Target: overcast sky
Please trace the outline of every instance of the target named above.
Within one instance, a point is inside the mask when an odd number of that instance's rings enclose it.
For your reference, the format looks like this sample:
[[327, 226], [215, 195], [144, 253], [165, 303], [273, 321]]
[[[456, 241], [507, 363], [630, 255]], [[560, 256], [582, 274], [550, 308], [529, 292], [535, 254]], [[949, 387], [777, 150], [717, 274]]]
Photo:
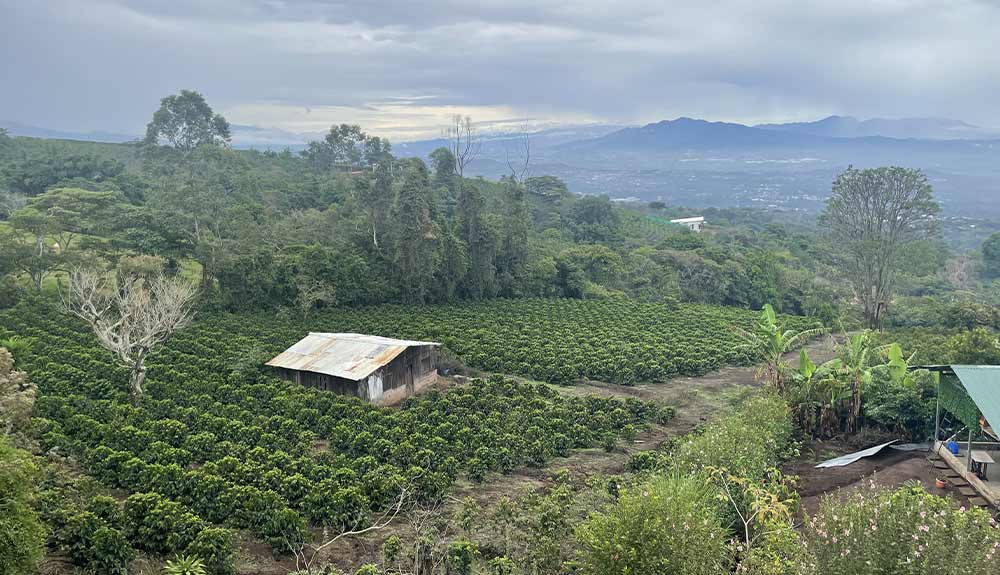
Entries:
[[530, 120], [536, 124], [593, 122], [642, 123], [683, 116], [750, 123], [816, 119], [833, 113], [866, 117], [950, 117], [992, 128], [1000, 126], [1000, 2], [989, 0], [775, 0], [663, 2], [648, 0], [587, 1], [529, 0], [339, 1], [325, 0], [0, 0], [0, 119], [55, 129], [140, 133], [162, 97], [183, 88], [198, 90], [233, 123], [297, 132], [322, 132], [332, 123], [360, 123], [366, 130], [398, 140], [437, 135], [452, 113], [468, 114], [481, 123]]

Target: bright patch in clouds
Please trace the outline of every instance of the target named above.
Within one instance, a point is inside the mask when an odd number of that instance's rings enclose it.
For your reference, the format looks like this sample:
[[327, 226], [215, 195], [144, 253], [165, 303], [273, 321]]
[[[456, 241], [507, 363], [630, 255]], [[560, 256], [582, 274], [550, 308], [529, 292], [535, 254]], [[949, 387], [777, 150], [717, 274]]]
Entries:
[[421, 97], [404, 97], [368, 104], [362, 107], [338, 106], [297, 106], [281, 103], [249, 103], [223, 107], [221, 111], [231, 123], [251, 125], [299, 135], [304, 142], [319, 137], [335, 124], [359, 124], [367, 133], [388, 138], [394, 142], [440, 137], [455, 115], [470, 116], [481, 131], [497, 131], [505, 129], [540, 129], [556, 123], [593, 123], [597, 119], [583, 114], [562, 114], [557, 119], [547, 114], [543, 120], [530, 118], [524, 113], [507, 106], [481, 106], [435, 105], [428, 102], [431, 98]]
[[0, 0], [0, 54], [0, 77], [18, 89], [0, 90], [0, 119], [53, 128], [141, 133], [161, 98], [182, 89], [195, 89], [234, 123], [296, 133], [321, 133], [332, 123], [355, 122], [371, 132], [399, 140], [436, 136], [454, 113], [468, 115], [485, 126], [531, 117], [540, 122], [642, 123], [683, 116], [750, 123], [816, 119], [829, 113], [862, 117], [953, 117], [986, 127], [1000, 127], [996, 93], [1000, 93], [999, 2], [992, 0], [842, 0], [833, 3], [795, 0], [721, 0], [714, 2], [651, 2], [647, 0], [427, 0], [415, 3], [391, 0]]

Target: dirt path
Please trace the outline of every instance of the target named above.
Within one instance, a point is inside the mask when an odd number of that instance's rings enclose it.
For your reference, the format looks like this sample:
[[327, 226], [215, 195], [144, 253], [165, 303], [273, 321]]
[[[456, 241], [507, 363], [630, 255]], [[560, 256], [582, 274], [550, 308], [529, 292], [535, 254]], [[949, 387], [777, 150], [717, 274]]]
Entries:
[[[576, 396], [597, 395], [619, 397], [633, 397], [672, 406], [676, 409], [675, 417], [665, 425], [655, 425], [639, 434], [632, 444], [619, 446], [609, 454], [599, 448], [575, 450], [567, 457], [554, 459], [544, 468], [521, 468], [508, 475], [495, 475], [479, 485], [459, 480], [451, 492], [458, 500], [469, 496], [483, 506], [496, 501], [500, 495], [510, 495], [545, 486], [557, 472], [565, 470], [580, 478], [621, 473], [630, 456], [637, 452], [656, 449], [669, 438], [683, 436], [698, 426], [727, 411], [744, 392], [759, 385], [754, 376], [755, 367], [728, 367], [697, 377], [679, 377], [668, 382], [626, 386], [597, 382], [591, 382], [570, 386], [552, 386], [562, 393]], [[835, 344], [829, 336], [808, 343], [806, 349], [813, 361], [817, 363], [831, 359], [835, 352]], [[788, 355], [787, 360], [797, 365], [798, 351]]]
[[[728, 367], [700, 376], [675, 378], [666, 383], [655, 383], [627, 386], [596, 382], [590, 382], [569, 387], [556, 388], [564, 393], [576, 395], [600, 395], [622, 397], [634, 397], [673, 406], [676, 410], [676, 417], [665, 427], [668, 431], [681, 435], [688, 433], [698, 425], [707, 421], [733, 404], [746, 390], [759, 385], [755, 377], [755, 367]], [[812, 361], [818, 364], [833, 358], [835, 354], [835, 340], [829, 336], [824, 336], [808, 343], [805, 347]], [[797, 367], [799, 351], [786, 354], [786, 359], [793, 367]]]
[[[575, 450], [567, 457], [554, 459], [541, 469], [524, 467], [506, 475], [493, 474], [480, 484], [460, 479], [452, 486], [447, 503], [441, 511], [443, 516], [452, 516], [458, 512], [464, 499], [470, 498], [484, 509], [489, 509], [504, 496], [513, 498], [528, 492], [539, 490], [550, 484], [557, 473], [564, 470], [579, 479], [621, 473], [630, 456], [637, 452], [656, 449], [669, 438], [685, 435], [698, 426], [727, 411], [743, 393], [759, 385], [754, 376], [754, 367], [728, 367], [697, 377], [679, 377], [668, 382], [626, 386], [597, 382], [589, 382], [572, 386], [551, 386], [561, 393], [574, 396], [597, 395], [619, 397], [633, 397], [672, 406], [676, 409], [675, 417], [665, 425], [654, 425], [640, 433], [632, 444], [624, 445], [620, 443], [610, 454], [599, 448]], [[388, 529], [340, 541], [325, 552], [326, 557], [344, 569], [355, 568], [361, 559], [369, 560], [375, 557], [384, 539], [395, 532], [405, 540], [411, 540], [415, 536], [406, 518], [399, 518]], [[261, 550], [252, 548], [252, 542], [244, 542], [240, 573], [277, 575], [290, 566], [267, 559]], [[833, 357], [835, 344], [829, 336], [808, 343], [806, 349], [814, 362], [819, 363]], [[438, 384], [443, 388], [464, 384], [450, 378]], [[797, 364], [798, 354], [798, 350], [785, 358], [793, 365]]]

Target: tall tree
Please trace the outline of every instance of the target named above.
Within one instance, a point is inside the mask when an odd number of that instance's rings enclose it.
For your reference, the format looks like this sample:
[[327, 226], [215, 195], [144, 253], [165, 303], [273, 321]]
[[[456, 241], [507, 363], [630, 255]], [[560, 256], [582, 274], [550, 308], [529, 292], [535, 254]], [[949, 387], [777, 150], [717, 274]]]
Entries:
[[469, 116], [454, 115], [452, 124], [445, 131], [445, 135], [448, 140], [455, 164], [455, 172], [460, 178], [464, 178], [464, 172], [466, 168], [479, 154], [481, 150], [481, 145], [476, 128]]
[[374, 166], [374, 172], [365, 178], [359, 178], [356, 182], [356, 187], [359, 203], [364, 211], [371, 240], [372, 246], [375, 252], [381, 253], [380, 239], [385, 233], [385, 228], [393, 206], [392, 165], [390, 158], [386, 158]]
[[245, 157], [229, 149], [202, 147], [185, 156], [183, 160], [166, 162], [160, 166], [162, 173], [148, 206], [155, 216], [155, 225], [170, 247], [171, 255], [191, 257], [201, 265], [202, 288], [207, 290], [212, 287], [221, 263], [238, 242], [240, 229], [257, 222], [262, 191], [255, 172]]
[[458, 288], [468, 272], [469, 261], [467, 245], [458, 236], [453, 228], [442, 218], [437, 221], [441, 236], [438, 246], [439, 252], [437, 258], [439, 263], [437, 274], [438, 297], [445, 301], [453, 299], [456, 295]]
[[0, 230], [0, 258], [4, 263], [4, 268], [8, 268], [15, 272], [27, 275], [36, 291], [41, 292], [44, 280], [51, 274], [60, 269], [65, 260], [63, 252], [54, 247], [48, 237], [57, 230], [56, 222], [48, 214], [29, 207], [13, 212], [8, 227]]
[[180, 94], [167, 96], [161, 100], [160, 108], [156, 111], [147, 127], [144, 144], [154, 146], [163, 143], [176, 149], [188, 151], [203, 145], [228, 145], [231, 140], [230, 125], [222, 115], [214, 113], [201, 94], [195, 91], [181, 90]]
[[468, 254], [468, 269], [462, 290], [464, 296], [476, 299], [493, 296], [496, 273], [495, 264], [496, 247], [493, 235], [484, 213], [484, 201], [481, 190], [475, 183], [460, 181], [461, 189], [457, 208], [460, 236], [467, 246]]
[[515, 295], [515, 286], [523, 274], [528, 257], [528, 244], [530, 223], [530, 215], [525, 196], [524, 186], [514, 177], [506, 177], [501, 180], [503, 195], [503, 225], [501, 245], [497, 258], [497, 274], [500, 284], [500, 293], [507, 296]]
[[62, 185], [76, 185], [69, 183], [85, 179], [92, 184], [99, 184], [111, 182], [123, 175], [125, 171], [125, 165], [120, 161], [87, 154], [69, 153], [55, 146], [46, 147], [45, 153], [28, 155], [9, 166], [7, 177], [10, 191], [30, 197], [39, 195], [51, 188]]
[[341, 124], [334, 125], [321, 141], [310, 142], [308, 148], [302, 152], [302, 156], [318, 171], [352, 172], [366, 168], [372, 168], [389, 158], [391, 146], [387, 140], [365, 134], [358, 125]]
[[895, 277], [899, 267], [895, 257], [902, 243], [930, 237], [936, 228], [934, 217], [941, 209], [933, 198], [932, 189], [925, 175], [918, 170], [896, 167], [885, 167], [859, 170], [851, 167], [837, 176], [821, 219], [837, 245], [845, 252], [849, 272], [858, 299], [863, 307], [864, 321], [867, 327], [880, 329], [891, 300]]
[[189, 324], [193, 316], [193, 306], [196, 296], [196, 288], [182, 278], [167, 278], [161, 275], [151, 279], [129, 276], [114, 278], [97, 271], [76, 269], [71, 272], [68, 290], [64, 297], [64, 306], [68, 312], [84, 320], [91, 327], [100, 345], [115, 355], [118, 362], [130, 371], [130, 391], [133, 402], [138, 404], [143, 396], [146, 373], [145, 363], [151, 351], [164, 342], [175, 332]]
[[570, 226], [575, 240], [584, 243], [614, 243], [621, 239], [621, 220], [618, 212], [612, 204], [609, 198], [605, 196], [583, 196], [574, 202], [570, 210]]
[[434, 150], [430, 155], [431, 164], [433, 168], [432, 184], [445, 217], [450, 221], [455, 215], [458, 199], [459, 180], [455, 168], [455, 157], [449, 148], [441, 147]]
[[435, 259], [437, 231], [433, 221], [430, 216], [430, 190], [428, 174], [423, 161], [415, 160], [409, 163], [406, 174], [395, 203], [393, 217], [396, 236], [395, 249], [395, 260], [401, 284], [401, 291], [406, 301], [416, 303], [424, 302], [430, 290], [435, 271]]
[[983, 265], [983, 273], [988, 278], [1000, 276], [1000, 232], [996, 232], [984, 241], [981, 248]]

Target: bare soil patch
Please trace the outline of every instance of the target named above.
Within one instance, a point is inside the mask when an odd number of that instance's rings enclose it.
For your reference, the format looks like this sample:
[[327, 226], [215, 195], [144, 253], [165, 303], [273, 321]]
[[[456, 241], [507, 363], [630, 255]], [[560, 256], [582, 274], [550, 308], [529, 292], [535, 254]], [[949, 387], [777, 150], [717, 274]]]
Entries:
[[867, 488], [872, 481], [882, 487], [897, 488], [909, 483], [921, 484], [930, 494], [951, 498], [959, 505], [970, 506], [968, 498], [960, 494], [956, 488], [949, 486], [943, 489], [936, 488], [935, 481], [942, 473], [928, 460], [929, 452], [905, 452], [886, 448], [877, 455], [862, 459], [845, 467], [823, 468], [814, 468], [818, 462], [862, 449], [886, 441], [880, 438], [861, 446], [856, 443], [849, 444], [841, 441], [815, 442], [809, 445], [810, 454], [786, 465], [783, 471], [787, 474], [799, 476], [798, 489], [801, 499], [802, 513], [812, 515], [818, 510], [822, 498], [830, 494], [836, 497], [845, 497], [861, 489]]

